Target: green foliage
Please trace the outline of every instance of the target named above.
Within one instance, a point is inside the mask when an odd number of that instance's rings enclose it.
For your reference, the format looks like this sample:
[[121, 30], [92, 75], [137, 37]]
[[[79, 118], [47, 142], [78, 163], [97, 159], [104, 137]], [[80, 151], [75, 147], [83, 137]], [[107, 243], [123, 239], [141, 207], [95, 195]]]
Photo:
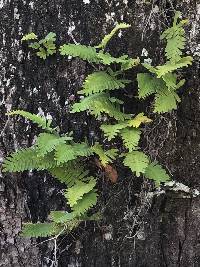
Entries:
[[144, 175], [149, 179], [151, 179], [155, 181], [156, 186], [159, 186], [161, 182], [166, 182], [170, 180], [170, 177], [162, 167], [158, 164], [156, 163], [158, 162], [153, 162], [155, 163], [150, 163], [146, 169]]
[[114, 76], [109, 75], [109, 74], [104, 71], [98, 71], [100, 72], [95, 72], [87, 77], [83, 85], [83, 90], [79, 91], [79, 93], [87, 95], [91, 95], [92, 94], [102, 92], [106, 90], [113, 90], [115, 89], [124, 88], [126, 84], [130, 82], [129, 80], [122, 79], [118, 79]]
[[133, 173], [134, 172], [135, 172], [137, 177], [139, 177], [142, 172], [144, 174], [147, 167], [149, 163], [149, 159], [148, 158], [143, 152], [137, 151], [133, 151], [128, 153], [127, 154], [123, 162], [125, 166], [129, 167]]
[[[20, 115], [36, 124], [45, 131], [39, 134], [33, 147], [18, 150], [6, 158], [3, 164], [3, 171], [17, 172], [27, 170], [46, 170], [67, 187], [64, 191], [64, 196], [68, 204], [69, 211], [51, 211], [48, 223], [25, 224], [22, 231], [22, 236], [43, 237], [54, 235], [58, 236], [66, 232], [72, 231], [82, 221], [100, 219], [95, 214], [89, 217], [86, 213], [97, 203], [96, 180], [85, 167], [97, 156], [104, 170], [109, 167], [118, 156], [120, 150], [112, 148], [106, 151], [99, 142], [90, 148], [87, 142], [75, 143], [71, 135], [60, 135], [57, 128], [51, 128], [51, 121], [37, 115], [21, 110], [16, 110], [7, 115]], [[110, 91], [124, 89], [130, 81], [125, 78], [125, 71], [137, 66], [140, 62], [139, 58], [134, 59], [125, 54], [116, 58], [104, 50], [112, 37], [121, 29], [130, 28], [128, 24], [122, 23], [116, 25], [110, 34], [106, 35], [98, 46], [94, 47], [85, 45], [65, 44], [61, 45], [59, 51], [61, 55], [76, 57], [95, 64], [95, 71], [87, 76], [79, 93], [83, 95], [79, 103], [73, 103], [71, 114], [86, 111], [100, 120], [107, 120], [106, 124], [102, 124], [100, 127], [109, 142], [118, 135], [124, 142], [120, 148], [124, 157], [123, 165], [129, 167], [136, 176], [143, 174], [146, 178], [153, 180], [157, 186], [171, 179], [163, 168], [156, 162], [150, 163], [150, 159], [138, 148], [142, 131], [141, 126], [152, 121], [142, 112], [135, 116], [122, 112], [121, 106], [124, 102], [110, 95]], [[167, 59], [164, 65], [153, 66], [146, 64], [141, 64], [150, 73], [137, 73], [138, 88], [138, 99], [144, 99], [151, 95], [155, 96], [153, 110], [158, 113], [167, 112], [177, 108], [177, 102], [181, 101], [176, 91], [184, 84], [185, 80], [179, 78], [175, 71], [189, 66], [192, 62], [192, 57], [183, 55], [186, 41], [183, 27], [187, 21], [183, 20], [179, 21], [181, 15], [179, 11], [175, 16], [173, 26], [163, 32], [161, 38], [167, 41], [165, 53]], [[38, 40], [34, 33], [29, 33], [22, 38], [23, 42], [28, 41], [30, 47], [36, 51], [37, 56], [44, 59], [56, 52], [56, 34], [51, 32], [44, 39]]]
[[50, 127], [51, 125], [51, 120], [48, 120], [44, 117], [34, 114], [31, 113], [26, 111], [20, 110], [15, 110], [17, 111], [13, 111], [6, 114], [10, 116], [13, 115], [20, 115], [25, 118], [32, 121], [32, 122], [36, 124], [43, 129], [50, 132], [54, 132], [52, 131], [55, 130]]

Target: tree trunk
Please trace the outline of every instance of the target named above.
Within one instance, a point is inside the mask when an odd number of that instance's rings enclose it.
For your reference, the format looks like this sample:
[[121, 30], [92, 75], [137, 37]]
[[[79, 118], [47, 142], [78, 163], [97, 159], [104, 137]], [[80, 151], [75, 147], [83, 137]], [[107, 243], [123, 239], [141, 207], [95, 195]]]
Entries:
[[[200, 151], [199, 147], [200, 141], [199, 129], [200, 117], [199, 59], [200, 53], [199, 45], [200, 5], [194, 0], [173, 1], [113, 0], [62, 0], [52, 1], [2, 0], [0, 4], [0, 28], [2, 37], [0, 41], [1, 52], [0, 61], [1, 68], [0, 93], [1, 130], [0, 157], [1, 162], [11, 152], [19, 148], [31, 145], [38, 130], [33, 125], [22, 120], [10, 119], [4, 114], [11, 110], [22, 109], [34, 113], [50, 114], [63, 133], [73, 130], [77, 140], [86, 135], [90, 140], [92, 131], [99, 137], [98, 126], [94, 120], [84, 115], [69, 115], [70, 97], [78, 91], [86, 74], [90, 73], [92, 67], [78, 59], [69, 60], [57, 54], [44, 61], [38, 58], [20, 40], [25, 33], [33, 31], [41, 38], [50, 31], [57, 33], [57, 43], [77, 42], [88, 45], [97, 45], [103, 36], [113, 28], [115, 21], [129, 23], [133, 26], [111, 41], [109, 48], [114, 55], [127, 54], [133, 57], [141, 57], [144, 47], [148, 52], [148, 57], [152, 59], [154, 64], [161, 64], [163, 56], [163, 45], [159, 39], [160, 33], [171, 23], [175, 9], [180, 10], [189, 21], [187, 28], [187, 52], [194, 56], [194, 65], [182, 73], [188, 82], [183, 90], [179, 92], [182, 100], [177, 110], [168, 114], [152, 115], [148, 103], [139, 103], [131, 97], [125, 108], [132, 113], [146, 111], [155, 121], [145, 129], [143, 147], [148, 154], [168, 168], [177, 184], [159, 191], [153, 190], [151, 183], [132, 176], [128, 171], [116, 166], [119, 173], [119, 181], [113, 186], [102, 177], [99, 203], [97, 208], [103, 212], [103, 220], [98, 223], [89, 223], [81, 225], [75, 232], [58, 240], [58, 267], [74, 266], [89, 267], [129, 266], [146, 267], [200, 267], [200, 200], [198, 196], [200, 188]], [[10, 267], [55, 266], [54, 243], [50, 241], [22, 238], [19, 234], [23, 222], [32, 220], [34, 222], [46, 220], [50, 210], [62, 208], [64, 201], [60, 192], [62, 186], [44, 172], [29, 172], [18, 175], [14, 174], [1, 175], [0, 196], [0, 267]], [[136, 95], [137, 88], [136, 83], [134, 88], [130, 88], [129, 93]], [[134, 71], [129, 77], [135, 77]]]

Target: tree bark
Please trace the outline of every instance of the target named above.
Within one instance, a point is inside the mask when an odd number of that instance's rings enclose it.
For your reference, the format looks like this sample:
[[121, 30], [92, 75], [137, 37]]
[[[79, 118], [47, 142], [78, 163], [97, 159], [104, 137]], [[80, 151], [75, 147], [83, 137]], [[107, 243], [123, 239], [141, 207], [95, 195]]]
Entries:
[[[97, 45], [103, 36], [111, 30], [116, 21], [130, 23], [132, 27], [111, 41], [109, 49], [114, 55], [127, 54], [144, 59], [141, 52], [145, 48], [148, 52], [148, 57], [153, 60], [153, 64], [160, 64], [163, 59], [163, 44], [159, 39], [160, 33], [171, 23], [175, 9], [180, 10], [189, 21], [187, 28], [187, 53], [194, 56], [194, 65], [181, 73], [187, 80], [185, 88], [180, 91], [181, 101], [177, 111], [161, 115], [153, 115], [148, 102], [140, 103], [132, 97], [126, 104], [125, 110], [134, 113], [145, 111], [154, 119], [153, 123], [145, 127], [144, 134], [143, 148], [152, 158], [157, 160], [167, 167], [177, 185], [158, 191], [153, 190], [151, 183], [132, 176], [128, 171], [116, 166], [119, 174], [119, 181], [114, 185], [110, 185], [100, 172], [100, 199], [97, 208], [103, 211], [103, 220], [98, 223], [89, 223], [81, 225], [75, 232], [58, 240], [58, 266], [105, 267], [113, 266], [132, 267], [196, 267], [200, 266], [200, 200], [199, 196], [200, 184], [199, 180], [200, 138], [199, 132], [200, 112], [199, 62], [200, 50], [199, 44], [200, 4], [194, 0], [177, 1], [85, 0], [30, 1], [24, 0], [1, 0], [0, 5], [0, 31], [2, 37], [0, 41], [1, 88], [0, 95], [1, 129], [0, 158], [1, 162], [11, 151], [31, 145], [38, 130], [30, 123], [10, 118], [5, 115], [10, 110], [22, 109], [35, 113], [50, 114], [63, 133], [73, 130], [77, 141], [86, 136], [92, 141], [91, 131], [100, 139], [98, 125], [94, 120], [82, 114], [69, 116], [70, 99], [80, 88], [84, 78], [92, 69], [90, 65], [78, 59], [69, 60], [57, 54], [44, 61], [38, 58], [20, 40], [25, 33], [33, 31], [41, 38], [50, 31], [57, 33], [57, 43], [77, 42], [88, 45]], [[35, 266], [54, 266], [54, 245], [52, 241], [41, 243], [42, 240], [23, 238], [19, 235], [23, 222], [30, 220], [34, 222], [46, 220], [50, 210], [60, 209], [65, 205], [60, 191], [62, 186], [44, 172], [29, 172], [18, 175], [14, 174], [0, 175], [0, 267]], [[129, 96], [137, 93], [137, 83], [134, 87], [127, 89]], [[130, 72], [130, 78], [135, 77], [135, 72]]]

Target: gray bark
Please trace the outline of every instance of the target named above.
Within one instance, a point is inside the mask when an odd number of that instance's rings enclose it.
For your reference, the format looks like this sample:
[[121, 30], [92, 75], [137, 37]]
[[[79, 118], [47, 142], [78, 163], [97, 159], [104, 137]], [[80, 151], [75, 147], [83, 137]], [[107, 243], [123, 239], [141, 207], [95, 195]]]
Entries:
[[[177, 111], [162, 115], [152, 115], [148, 102], [140, 104], [132, 97], [126, 105], [127, 111], [134, 112], [145, 111], [154, 117], [154, 123], [145, 128], [143, 147], [151, 157], [163, 163], [179, 184], [178, 190], [167, 189], [156, 194], [150, 183], [139, 178], [131, 176], [129, 172], [116, 166], [120, 175], [117, 184], [111, 185], [104, 179], [100, 182], [101, 192], [98, 208], [104, 211], [104, 219], [98, 224], [90, 223], [84, 224], [72, 234], [58, 241], [59, 267], [69, 266], [102, 267], [115, 266], [160, 267], [200, 267], [200, 200], [198, 196], [200, 169], [199, 163], [200, 155], [199, 145], [200, 141], [199, 128], [200, 114], [199, 61], [200, 49], [199, 45], [200, 3], [194, 0], [176, 1], [114, 1], [93, 0], [89, 1], [76, 0], [52, 1], [2, 0], [0, 4], [0, 31], [2, 37], [0, 41], [1, 89], [0, 96], [1, 130], [0, 151], [1, 161], [11, 152], [19, 148], [31, 145], [38, 129], [22, 120], [8, 119], [5, 113], [12, 109], [21, 109], [36, 113], [51, 114], [63, 132], [73, 130], [77, 139], [87, 135], [89, 139], [91, 130], [100, 138], [98, 127], [94, 120], [83, 115], [69, 116], [68, 109], [70, 102], [70, 96], [78, 91], [86, 74], [91, 71], [91, 66], [77, 59], [67, 60], [58, 55], [50, 57], [45, 61], [37, 58], [20, 40], [23, 34], [32, 31], [42, 37], [50, 31], [57, 33], [58, 43], [73, 42], [96, 45], [107, 32], [112, 29], [115, 22], [123, 21], [131, 24], [132, 28], [124, 32], [121, 37], [114, 38], [109, 45], [110, 51], [117, 55], [126, 53], [133, 57], [140, 56], [144, 47], [148, 52], [154, 64], [161, 63], [163, 58], [163, 45], [159, 39], [160, 32], [172, 21], [174, 9], [182, 11], [184, 16], [190, 21], [187, 27], [187, 52], [193, 55], [195, 60], [193, 66], [181, 73], [188, 80], [185, 89], [180, 92], [182, 101]], [[45, 221], [50, 210], [62, 208], [65, 203], [60, 193], [61, 185], [43, 172], [39, 173], [33, 172], [19, 175], [9, 174], [1, 175], [0, 198], [0, 267], [35, 266], [53, 266], [53, 245], [51, 241], [39, 245], [40, 240], [19, 237], [22, 221]], [[136, 94], [136, 83], [134, 88], [130, 88], [130, 94]], [[130, 73], [130, 78], [134, 77], [135, 73]]]

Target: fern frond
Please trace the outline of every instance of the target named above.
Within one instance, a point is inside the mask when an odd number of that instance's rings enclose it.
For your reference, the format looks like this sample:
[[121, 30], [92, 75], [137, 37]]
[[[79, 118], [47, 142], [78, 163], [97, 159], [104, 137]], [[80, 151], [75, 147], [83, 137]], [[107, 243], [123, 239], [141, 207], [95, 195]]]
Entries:
[[156, 88], [159, 87], [162, 82], [162, 81], [156, 78], [149, 74], [145, 73], [139, 73], [138, 75], [137, 73], [138, 88], [138, 97], [143, 99], [152, 94], [156, 92]]
[[140, 60], [139, 58], [133, 59], [134, 58], [129, 58], [127, 59], [122, 62], [121, 63], [121, 70], [124, 71], [132, 68], [140, 64]]
[[56, 148], [57, 145], [61, 144], [65, 144], [66, 142], [67, 141], [72, 140], [72, 137], [66, 136], [60, 137], [60, 136], [48, 133], [40, 133], [38, 137], [35, 145], [37, 148], [37, 152], [39, 157], [42, 157], [48, 153], [52, 151]]
[[191, 65], [193, 60], [194, 59], [190, 56], [185, 56], [187, 57], [182, 57], [180, 60], [175, 63], [168, 62], [167, 61], [165, 65], [157, 66], [156, 69], [156, 73], [158, 78], [159, 78], [167, 74], [168, 73], [184, 67], [188, 67], [188, 65]]
[[77, 204], [78, 200], [82, 199], [84, 195], [88, 193], [95, 187], [96, 183], [94, 177], [88, 177], [88, 182], [77, 181], [75, 185], [70, 188], [68, 188], [64, 194], [64, 195], [66, 198], [70, 207], [72, 207]]
[[122, 88], [124, 88], [126, 84], [130, 82], [129, 80], [122, 79], [118, 79], [115, 77], [108, 74], [107, 72], [103, 71], [98, 71], [100, 72], [95, 72], [89, 75], [86, 79], [83, 85], [83, 90], [82, 90], [77, 93], [82, 94], [89, 95], [102, 92], [106, 90], [112, 90]]
[[161, 34], [161, 39], [165, 39], [167, 40], [167, 44], [165, 49], [165, 53], [167, 58], [170, 62], [175, 63], [180, 60], [183, 53], [182, 50], [184, 49], [186, 41], [185, 32], [183, 28], [183, 26], [187, 21], [188, 20], [183, 20], [179, 23], [177, 25], [177, 19], [181, 17], [181, 13], [179, 12], [177, 12], [174, 19], [173, 26], [164, 31], [162, 35]]
[[145, 113], [138, 113], [140, 114], [136, 115], [136, 117], [130, 120], [129, 119], [128, 126], [137, 128], [143, 123], [148, 123], [152, 122], [152, 120], [148, 118], [148, 117], [143, 114]]
[[6, 158], [3, 163], [3, 172], [20, 172], [25, 170], [29, 170], [36, 169], [38, 166], [38, 160], [36, 150], [32, 147], [30, 148], [25, 148], [13, 153], [7, 157]]
[[97, 201], [97, 196], [98, 196], [95, 190], [93, 190], [86, 194], [85, 193], [82, 199], [78, 200], [77, 204], [72, 207], [73, 213], [77, 216], [83, 215], [84, 214], [91, 208], [96, 205]]
[[137, 151], [134, 151], [127, 153], [126, 156], [123, 161], [124, 165], [130, 168], [132, 172], [135, 172], [137, 177], [139, 177], [141, 173], [145, 173], [145, 171], [149, 163], [149, 159], [148, 158], [143, 152]]
[[127, 123], [125, 122], [121, 122], [123, 123], [119, 123], [112, 125], [110, 125], [102, 124], [100, 127], [104, 133], [104, 134], [108, 140], [108, 141], [112, 140], [115, 136], [119, 134], [120, 130], [125, 128], [126, 126], [127, 128]]
[[17, 111], [13, 111], [6, 114], [9, 116], [14, 115], [19, 115], [31, 121], [36, 124], [43, 129], [51, 132], [54, 130], [50, 127], [51, 123], [51, 120], [47, 120], [47, 119], [41, 116], [34, 114], [31, 113], [26, 111], [20, 110], [15, 110]]
[[73, 220], [75, 216], [74, 215], [73, 213], [69, 213], [65, 211], [51, 211], [50, 214], [50, 218], [51, 218], [53, 222], [58, 223], [63, 223]]
[[96, 49], [94, 47], [82, 45], [78, 44], [79, 45], [73, 44], [65, 44], [61, 46], [59, 50], [61, 55], [66, 56], [78, 57], [89, 62], [98, 63], [100, 60], [97, 55]]
[[46, 237], [57, 234], [62, 230], [62, 228], [55, 225], [57, 224], [53, 223], [37, 223], [35, 224], [31, 223], [26, 223], [28, 224], [24, 224], [23, 227], [22, 231], [21, 236], [26, 237]]
[[165, 91], [160, 90], [155, 96], [154, 108], [154, 112], [162, 113], [172, 111], [170, 110], [177, 109], [177, 103], [175, 102], [180, 102], [180, 99], [177, 93], [173, 91], [165, 90]]
[[118, 150], [116, 149], [112, 149], [105, 151], [100, 144], [96, 143], [92, 148], [91, 146], [92, 151], [99, 156], [99, 158], [103, 166], [105, 166], [109, 163], [110, 163], [114, 160], [116, 159], [117, 154]]
[[33, 40], [37, 39], [37, 35], [34, 35], [36, 34], [32, 32], [30, 33], [29, 33], [23, 36], [21, 40], [22, 41], [26, 41]]
[[125, 29], [131, 27], [131, 25], [124, 23], [119, 23], [121, 24], [117, 24], [114, 29], [109, 33], [111, 34], [106, 35], [103, 39], [101, 43], [96, 47], [98, 48], [105, 49], [105, 48], [107, 44], [110, 40], [116, 33], [118, 31], [121, 29]]
[[137, 149], [140, 138], [141, 132], [139, 129], [131, 128], [126, 128], [121, 130], [120, 134], [122, 138], [124, 145], [129, 151], [130, 152], [136, 149]]
[[166, 173], [165, 169], [164, 169], [158, 164], [156, 163], [158, 162], [153, 162], [155, 163], [150, 163], [146, 169], [144, 174], [146, 178], [151, 179], [155, 181], [156, 186], [159, 186], [161, 182], [166, 182], [170, 180], [171, 180], [169, 175]]
[[119, 120], [123, 121], [127, 118], [130, 118], [130, 115], [120, 112], [119, 105], [115, 104], [113, 104], [113, 99], [112, 97], [112, 103], [110, 98], [109, 100], [109, 94], [103, 93], [98, 93], [100, 94], [95, 94], [90, 96], [83, 99], [78, 103], [76, 103], [73, 105], [71, 113], [81, 112], [82, 111], [89, 110], [90, 113], [96, 117], [99, 117], [102, 113], [106, 113], [107, 114], [111, 117], [116, 118], [114, 119]]
[[61, 166], [57, 166], [53, 168], [48, 169], [48, 170], [51, 174], [53, 176], [58, 179], [61, 183], [65, 183], [66, 185], [70, 187], [74, 185], [75, 184], [77, 180], [81, 180], [85, 178], [88, 175], [89, 171], [84, 169], [83, 166], [76, 161], [73, 160], [66, 163]]

